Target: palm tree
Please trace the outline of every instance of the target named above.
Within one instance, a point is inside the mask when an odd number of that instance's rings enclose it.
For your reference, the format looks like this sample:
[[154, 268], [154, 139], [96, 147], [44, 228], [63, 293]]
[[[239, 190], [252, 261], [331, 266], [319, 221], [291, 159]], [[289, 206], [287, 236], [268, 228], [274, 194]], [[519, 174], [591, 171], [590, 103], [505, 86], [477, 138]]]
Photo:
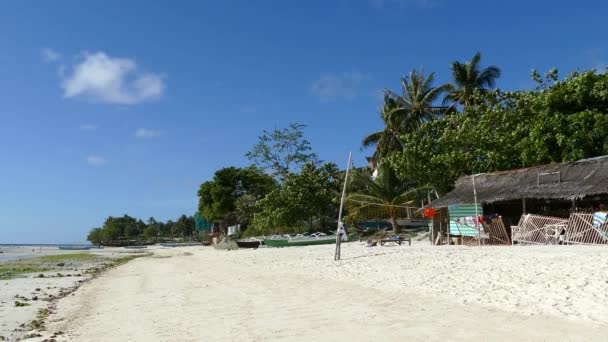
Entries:
[[402, 126], [402, 122], [398, 120], [397, 116], [393, 115], [394, 111], [398, 108], [397, 102], [387, 94], [385, 94], [383, 106], [380, 112], [381, 118], [384, 123], [384, 129], [373, 133], [365, 137], [362, 142], [363, 148], [375, 145], [376, 147], [372, 158], [378, 161], [388, 156], [394, 152], [398, 152], [402, 150], [403, 147], [399, 137], [404, 131]]
[[434, 81], [434, 72], [425, 78], [423, 71], [412, 70], [408, 76], [402, 78], [402, 95], [397, 94], [385, 88], [383, 107], [380, 113], [385, 126], [383, 130], [370, 134], [364, 138], [362, 144], [364, 148], [370, 146], [377, 145], [373, 157], [378, 162], [393, 153], [401, 151], [403, 147], [399, 137], [404, 134], [419, 129], [424, 122], [431, 120], [445, 111], [446, 107], [433, 106], [435, 101], [448, 89], [447, 85], [436, 87], [432, 85]]
[[469, 106], [476, 103], [474, 96], [476, 92], [485, 92], [489, 88], [495, 87], [496, 80], [501, 74], [501, 70], [496, 66], [490, 66], [482, 70], [479, 64], [482, 56], [479, 52], [474, 55], [472, 59], [463, 63], [456, 61], [453, 62], [451, 67], [453, 80], [455, 84], [449, 87], [449, 91], [444, 100], [444, 103], [451, 102], [460, 104], [464, 106]]
[[349, 213], [348, 218], [352, 220], [375, 218], [388, 218], [392, 224], [393, 233], [398, 233], [398, 226], [396, 220], [406, 207], [413, 203], [412, 197], [419, 191], [411, 187], [404, 182], [398, 180], [394, 172], [390, 166], [382, 163], [378, 177], [373, 179], [364, 173], [354, 173], [350, 184], [351, 188], [357, 188], [358, 192], [350, 194], [346, 200], [347, 208]]
[[402, 85], [402, 95], [399, 95], [387, 89], [386, 91], [391, 97], [395, 99], [399, 107], [394, 112], [400, 119], [405, 122], [405, 128], [409, 131], [415, 131], [425, 122], [429, 121], [444, 113], [447, 107], [433, 105], [443, 93], [449, 89], [449, 85], [445, 84], [437, 87], [432, 86], [435, 78], [435, 73], [431, 73], [426, 78], [422, 70], [413, 70], [406, 76], [401, 79]]

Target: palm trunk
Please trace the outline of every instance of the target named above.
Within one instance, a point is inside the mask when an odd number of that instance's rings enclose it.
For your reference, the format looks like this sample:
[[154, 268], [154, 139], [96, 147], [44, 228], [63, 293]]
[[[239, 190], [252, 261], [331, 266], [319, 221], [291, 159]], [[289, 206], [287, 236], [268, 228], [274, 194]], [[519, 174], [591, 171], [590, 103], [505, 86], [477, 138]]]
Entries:
[[399, 229], [397, 223], [395, 219], [391, 217], [390, 221], [393, 229], [393, 233], [396, 234], [400, 233], [399, 232]]
[[390, 220], [393, 230], [393, 234], [398, 234], [399, 232], [399, 230], [395, 217], [394, 209], [392, 207], [389, 212], [390, 214]]

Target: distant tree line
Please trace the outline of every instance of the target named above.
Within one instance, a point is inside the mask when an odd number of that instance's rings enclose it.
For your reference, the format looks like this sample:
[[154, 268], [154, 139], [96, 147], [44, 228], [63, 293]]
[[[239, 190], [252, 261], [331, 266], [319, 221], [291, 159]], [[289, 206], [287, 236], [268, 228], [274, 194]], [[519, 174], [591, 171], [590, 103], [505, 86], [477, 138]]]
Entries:
[[175, 221], [169, 220], [165, 222], [158, 221], [152, 216], [145, 222], [127, 215], [120, 217], [108, 217], [105, 221], [102, 227], [93, 228], [86, 239], [95, 245], [107, 245], [121, 243], [118, 241], [133, 240], [146, 240], [151, 241], [180, 238], [182, 239], [191, 238], [195, 230], [195, 221], [193, 216], [189, 216], [183, 215]]

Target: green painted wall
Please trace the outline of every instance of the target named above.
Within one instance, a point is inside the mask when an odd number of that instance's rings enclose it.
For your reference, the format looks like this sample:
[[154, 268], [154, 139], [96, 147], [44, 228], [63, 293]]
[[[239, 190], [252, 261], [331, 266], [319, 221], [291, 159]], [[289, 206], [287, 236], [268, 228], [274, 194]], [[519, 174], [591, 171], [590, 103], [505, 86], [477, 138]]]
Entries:
[[[473, 222], [468, 224], [455, 222], [458, 219], [462, 219], [466, 217], [475, 217], [476, 215], [475, 204], [460, 204], [458, 205], [454, 205], [448, 206], [449, 215], [450, 221], [450, 235], [477, 236], [478, 233]], [[477, 204], [477, 215], [483, 215], [483, 209], [481, 204]]]

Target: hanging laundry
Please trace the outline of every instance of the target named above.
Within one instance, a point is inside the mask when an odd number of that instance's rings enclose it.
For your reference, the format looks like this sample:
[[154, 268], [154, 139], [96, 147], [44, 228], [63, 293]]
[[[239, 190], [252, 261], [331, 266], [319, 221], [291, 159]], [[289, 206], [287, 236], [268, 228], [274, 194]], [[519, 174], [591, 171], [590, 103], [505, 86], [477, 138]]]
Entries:
[[595, 227], [599, 227], [602, 225], [606, 224], [607, 220], [608, 212], [595, 212], [593, 215], [593, 226]]

